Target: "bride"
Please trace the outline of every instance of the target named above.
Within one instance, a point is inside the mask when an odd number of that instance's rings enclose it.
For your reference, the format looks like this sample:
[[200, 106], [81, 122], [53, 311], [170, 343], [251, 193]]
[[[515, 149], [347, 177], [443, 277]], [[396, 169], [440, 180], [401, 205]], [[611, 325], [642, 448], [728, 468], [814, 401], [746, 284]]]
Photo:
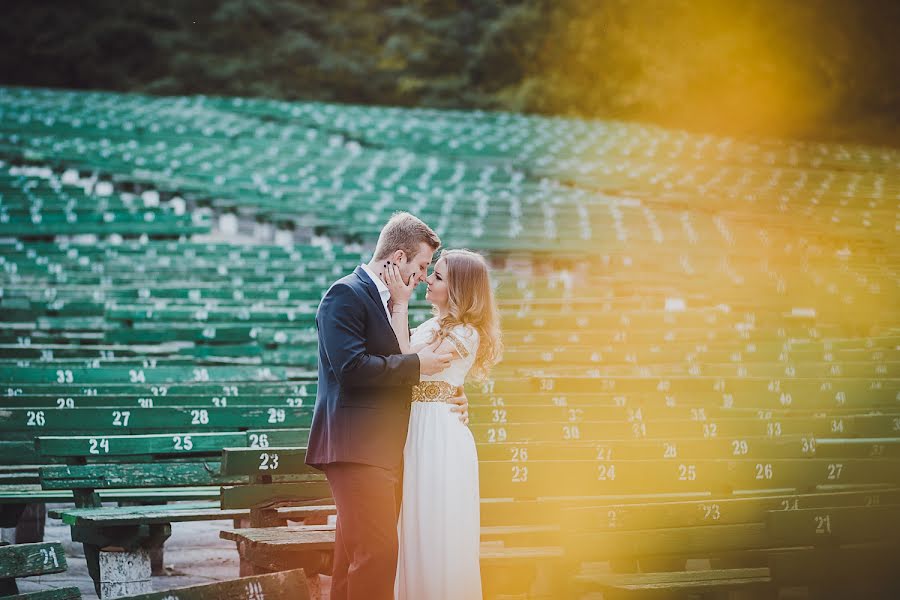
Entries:
[[421, 376], [420, 383], [414, 387], [408, 434], [405, 444], [402, 501], [398, 530], [400, 546], [395, 590], [398, 600], [478, 600], [482, 597], [479, 558], [480, 538], [480, 507], [477, 454], [473, 436], [446, 402], [468, 378], [483, 379], [499, 360], [502, 349], [498, 313], [490, 283], [488, 266], [483, 257], [467, 250], [449, 250], [442, 253], [427, 281], [428, 289], [425, 297], [433, 306], [435, 316], [409, 332], [408, 305], [416, 281], [404, 282], [396, 265], [386, 266], [384, 278], [391, 292], [392, 308], [391, 322], [403, 353], [415, 352], [425, 346], [434, 345], [442, 352], [454, 353], [450, 367], [432, 376]]

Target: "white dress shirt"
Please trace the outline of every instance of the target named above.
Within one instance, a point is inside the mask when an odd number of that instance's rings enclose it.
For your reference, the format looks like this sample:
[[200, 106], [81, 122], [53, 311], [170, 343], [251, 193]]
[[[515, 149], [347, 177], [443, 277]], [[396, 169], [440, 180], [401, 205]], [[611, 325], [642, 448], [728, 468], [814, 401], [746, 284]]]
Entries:
[[391, 315], [388, 309], [388, 301], [390, 298], [390, 291], [387, 286], [375, 272], [371, 270], [367, 264], [362, 264], [361, 268], [365, 271], [375, 284], [378, 291], [388, 318], [388, 320], [391, 320]]

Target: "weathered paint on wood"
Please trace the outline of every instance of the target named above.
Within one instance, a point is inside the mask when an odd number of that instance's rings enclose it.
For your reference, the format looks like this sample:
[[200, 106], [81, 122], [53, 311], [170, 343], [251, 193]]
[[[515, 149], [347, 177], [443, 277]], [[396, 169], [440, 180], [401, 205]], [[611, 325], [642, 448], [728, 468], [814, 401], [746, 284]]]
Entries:
[[65, 556], [61, 543], [56, 542], [50, 543], [41, 543], [0, 546], [0, 579], [4, 579], [64, 572], [67, 568]]
[[308, 596], [306, 579], [302, 569], [293, 570], [242, 578], [163, 591], [124, 597], [122, 600], [307, 600]]

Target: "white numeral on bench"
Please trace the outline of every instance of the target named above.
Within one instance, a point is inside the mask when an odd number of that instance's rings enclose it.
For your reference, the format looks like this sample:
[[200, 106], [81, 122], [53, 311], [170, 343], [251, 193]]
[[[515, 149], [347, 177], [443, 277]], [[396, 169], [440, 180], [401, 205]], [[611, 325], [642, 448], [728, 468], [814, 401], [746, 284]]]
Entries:
[[209, 424], [209, 417], [207, 409], [196, 409], [191, 411], [191, 425]]
[[269, 442], [267, 434], [250, 434], [250, 448], [265, 448], [269, 447]]
[[641, 439], [646, 438], [647, 434], [646, 425], [644, 422], [632, 422], [631, 426], [633, 437], [637, 439]]
[[129, 372], [130, 383], [145, 383], [145, 376], [143, 370], [138, 369], [138, 370], [131, 369]]
[[598, 467], [598, 480], [603, 481], [612, 481], [616, 479], [615, 465], [600, 464]]
[[276, 453], [262, 453], [259, 455], [260, 463], [258, 469], [262, 471], [263, 470], [276, 470], [279, 465], [279, 455]]
[[94, 454], [107, 453], [109, 452], [109, 440], [106, 438], [91, 438], [89, 441], [89, 453]]
[[789, 499], [785, 499], [781, 501], [781, 509], [785, 511], [799, 510], [799, 500], [796, 498]]
[[153, 408], [153, 399], [151, 398], [138, 398], [138, 403], [141, 408]]
[[212, 402], [214, 406], [222, 408], [223, 407], [227, 407], [227, 398], [223, 397], [213, 397]]
[[71, 370], [57, 370], [56, 373], [57, 379], [57, 383], [73, 383], [73, 374]]
[[677, 444], [669, 442], [664, 442], [664, 453], [663, 458], [677, 458]]
[[130, 411], [113, 411], [113, 419], [112, 426], [127, 427], [130, 416]]
[[297, 408], [302, 407], [303, 402], [303, 398], [286, 398], [286, 402], [289, 407]]
[[828, 469], [827, 480], [839, 480], [842, 472], [843, 467], [843, 463], [832, 463], [828, 465]]
[[830, 515], [816, 515], [815, 518], [816, 534], [826, 535], [832, 533], [831, 522]]
[[181, 436], [177, 435], [172, 437], [173, 443], [173, 447], [175, 450], [179, 450], [190, 451], [193, 447], [193, 443], [190, 435]]
[[59, 567], [59, 563], [56, 554], [53, 550], [49, 549], [40, 549], [40, 554], [43, 567]]
[[32, 427], [41, 427], [45, 426], [45, 415], [44, 411], [27, 411], [26, 415], [27, 417], [27, 426]]
[[801, 439], [801, 450], [803, 454], [815, 454], [816, 447], [816, 443], [815, 438], [809, 438], [805, 437]]
[[678, 467], [678, 479], [681, 481], [695, 481], [697, 476], [696, 471], [696, 465], [691, 464], [689, 465], [680, 464]]
[[57, 407], [61, 409], [66, 408], [75, 408], [75, 403], [73, 398], [58, 398], [56, 402], [57, 402]]
[[748, 454], [749, 450], [749, 446], [747, 441], [742, 439], [743, 440], [731, 440], [733, 455], [737, 456], [742, 455]]
[[507, 433], [505, 428], [490, 428], [487, 430], [488, 436], [488, 442], [491, 443], [504, 442], [507, 438]]
[[196, 368], [198, 369], [193, 369], [194, 381], [205, 382], [209, 381], [209, 377], [208, 370], [204, 368]]
[[274, 424], [277, 423], [284, 423], [286, 414], [284, 409], [268, 408], [268, 423]]
[[528, 459], [528, 451], [527, 447], [515, 447], [511, 449], [512, 453], [512, 462], [526, 462]]
[[528, 481], [528, 467], [526, 466], [512, 465], [512, 474], [511, 483], [522, 483]]
[[755, 466], [756, 473], [755, 475], [755, 479], [760, 480], [772, 480], [774, 473], [773, 467], [771, 463], [762, 464], [758, 462]]
[[721, 518], [720, 505], [716, 504], [701, 504], [700, 507], [703, 514], [703, 520], [711, 520], [716, 521]]
[[259, 582], [249, 582], [247, 585], [247, 597], [246, 595], [247, 600], [264, 600], [264, 594], [262, 586]]

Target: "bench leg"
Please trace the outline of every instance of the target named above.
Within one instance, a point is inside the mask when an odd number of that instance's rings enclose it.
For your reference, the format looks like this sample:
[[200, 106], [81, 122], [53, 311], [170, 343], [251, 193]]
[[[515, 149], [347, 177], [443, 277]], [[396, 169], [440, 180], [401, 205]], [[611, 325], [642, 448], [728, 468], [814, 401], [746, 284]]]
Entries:
[[16, 526], [15, 535], [15, 541], [17, 544], [26, 543], [38, 543], [43, 542], [47, 513], [46, 506], [44, 503], [34, 503], [27, 505]]
[[100, 574], [99, 559], [100, 547], [93, 544], [84, 543], [83, 548], [88, 572], [93, 581], [96, 594], [100, 597], [100, 583], [101, 579]]
[[151, 564], [151, 574], [155, 576], [164, 575], [164, 545], [162, 544], [157, 547], [151, 548], [149, 552]]
[[124, 596], [145, 593], [152, 591], [151, 582], [151, 550], [143, 548], [127, 551], [113, 547], [102, 548], [92, 544], [83, 544], [88, 571], [94, 583], [94, 587], [98, 597], [104, 600]]
[[[150, 550], [151, 564], [151, 573], [155, 576], [164, 575], [164, 546], [161, 542], [159, 546], [155, 546]], [[118, 506], [122, 507], [135, 506], [164, 506], [168, 504], [168, 501], [154, 502], [148, 502], [123, 500], [118, 502]]]
[[2, 504], [0, 507], [0, 542], [11, 544], [16, 544], [16, 527], [23, 513], [26, 508], [26, 504]]
[[100, 583], [99, 595], [102, 600], [152, 592], [151, 581], [150, 552], [144, 548], [129, 552], [119, 550], [105, 549], [99, 552], [99, 561]]
[[10, 596], [18, 594], [18, 588], [16, 583], [15, 578], [10, 578], [6, 579], [0, 579], [0, 596]]
[[26, 507], [26, 504], [2, 504], [0, 507], [0, 527], [5, 528], [14, 528], [17, 524]]

